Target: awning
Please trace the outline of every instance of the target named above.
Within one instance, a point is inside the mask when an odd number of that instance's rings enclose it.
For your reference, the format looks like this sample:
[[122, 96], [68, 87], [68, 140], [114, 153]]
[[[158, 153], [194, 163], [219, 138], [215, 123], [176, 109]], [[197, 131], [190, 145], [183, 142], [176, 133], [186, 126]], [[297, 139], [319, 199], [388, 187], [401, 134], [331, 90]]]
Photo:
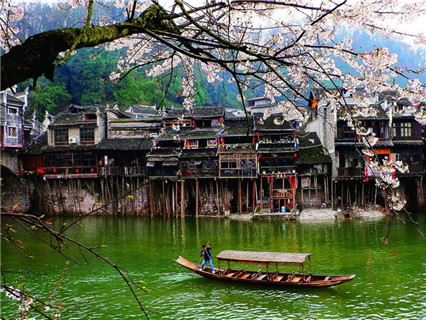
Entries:
[[296, 264], [303, 265], [306, 258], [312, 255], [309, 253], [295, 253], [273, 252], [242, 251], [232, 250], [224, 250], [219, 253], [216, 257], [220, 260], [261, 263], [269, 264], [270, 263]]

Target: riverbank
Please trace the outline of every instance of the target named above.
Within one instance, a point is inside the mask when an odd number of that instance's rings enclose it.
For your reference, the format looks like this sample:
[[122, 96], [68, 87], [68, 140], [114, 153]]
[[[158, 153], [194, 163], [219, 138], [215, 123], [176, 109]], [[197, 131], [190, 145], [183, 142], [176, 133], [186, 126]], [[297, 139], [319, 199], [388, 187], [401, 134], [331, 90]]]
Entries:
[[261, 214], [245, 214], [241, 215], [237, 214], [232, 214], [227, 216], [229, 219], [246, 221], [255, 219], [258, 220], [270, 220], [275, 219], [286, 220], [284, 219], [293, 220], [305, 221], [326, 220], [359, 219], [379, 219], [387, 216], [382, 211], [374, 209], [358, 209], [341, 211], [341, 210], [336, 211], [329, 208], [309, 208], [296, 213], [283, 213]]
[[373, 209], [358, 209], [341, 211], [341, 210], [336, 211], [331, 209], [322, 208], [320, 209], [304, 209], [296, 216], [297, 220], [323, 220], [346, 219], [376, 219], [385, 217], [386, 215], [381, 211]]

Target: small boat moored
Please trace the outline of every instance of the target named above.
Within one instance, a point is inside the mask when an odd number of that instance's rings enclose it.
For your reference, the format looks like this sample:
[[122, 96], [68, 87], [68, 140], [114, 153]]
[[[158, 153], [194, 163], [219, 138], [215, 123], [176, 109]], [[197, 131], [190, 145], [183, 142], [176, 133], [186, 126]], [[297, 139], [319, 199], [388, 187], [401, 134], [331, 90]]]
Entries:
[[[218, 260], [218, 267], [213, 274], [211, 269], [207, 267], [202, 270], [200, 264], [192, 262], [180, 256], [174, 261], [199, 275], [209, 278], [228, 281], [285, 286], [320, 287], [329, 287], [351, 281], [356, 275], [315, 275], [305, 273], [305, 263], [307, 258], [309, 261], [309, 270], [311, 267], [311, 253], [305, 253], [262, 252], [251, 251], [223, 250], [216, 257]], [[246, 264], [260, 264], [266, 266], [266, 272], [261, 270], [255, 271], [251, 271], [243, 269], [238, 269], [230, 268], [230, 262], [234, 262]], [[301, 273], [292, 272], [288, 273], [278, 271], [278, 265], [289, 265], [301, 267], [302, 271]], [[270, 266], [275, 264], [275, 272], [270, 272]], [[220, 263], [227, 263], [227, 268], [221, 268]]]

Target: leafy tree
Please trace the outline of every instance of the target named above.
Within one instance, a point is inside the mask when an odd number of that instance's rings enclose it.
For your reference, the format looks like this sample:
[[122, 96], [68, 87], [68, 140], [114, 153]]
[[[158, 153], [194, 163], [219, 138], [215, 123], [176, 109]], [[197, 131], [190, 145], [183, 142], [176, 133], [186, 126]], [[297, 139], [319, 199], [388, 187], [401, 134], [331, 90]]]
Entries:
[[27, 114], [32, 114], [35, 109], [38, 118], [43, 120], [44, 114], [46, 110], [51, 114], [55, 114], [63, 110], [70, 104], [72, 96], [66, 89], [64, 85], [60, 83], [54, 84], [49, 83], [45, 80], [39, 82], [39, 86], [38, 90], [31, 90], [29, 98], [29, 105], [27, 109]]

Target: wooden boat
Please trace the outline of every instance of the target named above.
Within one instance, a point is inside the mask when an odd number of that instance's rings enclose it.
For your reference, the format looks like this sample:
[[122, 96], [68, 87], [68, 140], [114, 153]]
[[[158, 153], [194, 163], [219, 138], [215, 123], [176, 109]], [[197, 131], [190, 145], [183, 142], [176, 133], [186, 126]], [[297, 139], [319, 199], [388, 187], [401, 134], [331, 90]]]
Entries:
[[[273, 285], [278, 286], [322, 287], [326, 287], [338, 285], [352, 280], [356, 275], [314, 275], [309, 273], [305, 274], [305, 260], [309, 259], [309, 269], [311, 269], [311, 253], [305, 253], [262, 252], [249, 251], [223, 250], [216, 257], [218, 260], [218, 267], [213, 274], [210, 267], [205, 267], [202, 271], [200, 264], [192, 262], [180, 256], [174, 261], [197, 274], [208, 278], [238, 282]], [[251, 271], [243, 269], [230, 268], [230, 262], [234, 262], [246, 264], [260, 264], [266, 266], [266, 272], [261, 270], [257, 271]], [[278, 271], [278, 265], [287, 265], [298, 266], [302, 268], [302, 273], [294, 273], [296, 272], [287, 273]], [[227, 268], [221, 268], [220, 263], [227, 262]], [[275, 265], [275, 272], [269, 270], [271, 265]]]

